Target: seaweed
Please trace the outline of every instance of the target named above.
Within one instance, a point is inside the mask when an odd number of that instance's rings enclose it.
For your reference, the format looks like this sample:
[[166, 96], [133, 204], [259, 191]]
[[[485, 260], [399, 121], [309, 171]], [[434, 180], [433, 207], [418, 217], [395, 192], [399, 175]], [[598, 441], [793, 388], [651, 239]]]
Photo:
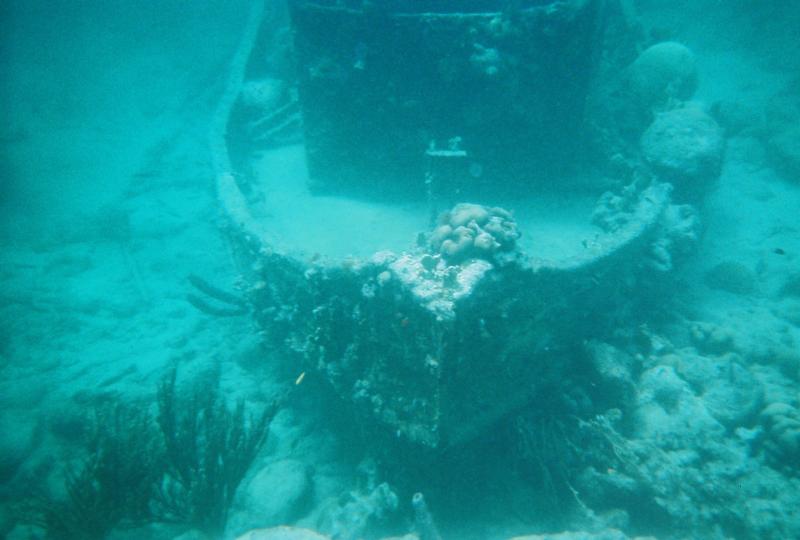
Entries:
[[219, 371], [215, 369], [212, 374], [195, 384], [187, 396], [179, 396], [176, 387], [176, 370], [171, 370], [161, 383], [157, 394], [158, 410], [157, 421], [163, 440], [166, 464], [165, 473], [155, 490], [153, 508], [158, 519], [163, 521], [187, 523], [212, 536], [220, 534], [224, 529], [229, 509], [237, 488], [266, 439], [269, 424], [277, 409], [276, 403], [267, 407], [258, 415], [247, 415], [244, 401], [238, 401], [233, 409], [229, 409], [219, 393]]

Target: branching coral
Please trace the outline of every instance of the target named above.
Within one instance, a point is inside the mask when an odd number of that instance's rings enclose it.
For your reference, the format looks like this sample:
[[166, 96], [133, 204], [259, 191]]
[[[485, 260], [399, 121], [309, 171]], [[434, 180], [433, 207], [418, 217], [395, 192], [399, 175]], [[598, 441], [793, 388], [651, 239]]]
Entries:
[[87, 456], [78, 471], [68, 468], [65, 472], [65, 498], [54, 498], [38, 494], [21, 507], [21, 520], [38, 525], [46, 531], [48, 538], [91, 540], [105, 538], [111, 530], [118, 527], [139, 525], [151, 517], [148, 505], [151, 486], [160, 473], [157, 444], [151, 419], [145, 410], [123, 404], [106, 405], [95, 412], [87, 442]]
[[19, 521], [40, 526], [49, 538], [91, 540], [106, 538], [112, 530], [153, 521], [175, 522], [190, 525], [214, 537], [221, 534], [236, 490], [266, 438], [269, 424], [276, 410], [276, 405], [268, 407], [258, 415], [247, 417], [245, 403], [241, 400], [231, 411], [218, 393], [219, 371], [195, 384], [189, 397], [178, 396], [176, 389], [176, 374], [173, 369], [160, 384], [157, 392], [158, 414], [155, 422], [148, 408], [118, 403], [97, 410], [86, 443], [86, 457], [78, 471], [66, 467], [64, 489], [65, 495], [59, 498], [44, 494], [32, 497], [19, 508]]
[[232, 411], [219, 396], [218, 385], [219, 374], [216, 370], [212, 376], [194, 387], [187, 398], [179, 398], [176, 391], [176, 374], [174, 370], [160, 384], [157, 395], [158, 405], [158, 423], [165, 447], [166, 472], [156, 489], [154, 509], [161, 520], [189, 523], [211, 535], [220, 535], [224, 528], [229, 508], [237, 488], [265, 440], [269, 424], [276, 411], [276, 406], [267, 407], [260, 415], [247, 417], [244, 402], [240, 400]]

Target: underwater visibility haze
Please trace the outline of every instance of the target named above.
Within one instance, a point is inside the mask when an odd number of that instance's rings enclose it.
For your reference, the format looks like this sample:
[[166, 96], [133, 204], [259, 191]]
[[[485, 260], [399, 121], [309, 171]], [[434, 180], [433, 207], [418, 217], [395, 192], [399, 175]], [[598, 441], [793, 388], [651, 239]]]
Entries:
[[800, 68], [800, 3], [774, 0], [259, 0], [55, 2], [8, 0], [0, 5], [0, 111], [0, 537], [9, 540], [645, 540], [780, 540], [800, 538]]

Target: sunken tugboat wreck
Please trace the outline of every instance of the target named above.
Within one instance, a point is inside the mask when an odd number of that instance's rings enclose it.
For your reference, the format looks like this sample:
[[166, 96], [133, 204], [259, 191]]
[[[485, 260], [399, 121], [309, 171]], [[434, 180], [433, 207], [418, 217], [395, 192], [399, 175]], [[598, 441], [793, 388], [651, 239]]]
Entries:
[[440, 448], [470, 440], [568, 374], [577, 351], [611, 331], [622, 309], [673, 267], [673, 258], [695, 238], [697, 221], [693, 207], [672, 202], [672, 187], [642, 165], [637, 144], [603, 125], [616, 105], [605, 89], [636, 55], [623, 10], [615, 1], [316, 1], [292, 0], [286, 12], [294, 40], [290, 70], [269, 59], [273, 43], [260, 10], [249, 22], [214, 129], [214, 150], [219, 196], [249, 305], [267, 343], [286, 352], [298, 371], [325, 379], [345, 401], [352, 403], [362, 422], [385, 427], [388, 432], [421, 447]]

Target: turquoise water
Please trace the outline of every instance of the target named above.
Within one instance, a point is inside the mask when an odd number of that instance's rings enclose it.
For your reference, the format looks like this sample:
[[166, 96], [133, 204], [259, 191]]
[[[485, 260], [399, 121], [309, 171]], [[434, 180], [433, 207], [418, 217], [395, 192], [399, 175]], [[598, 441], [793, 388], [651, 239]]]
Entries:
[[800, 11], [792, 2], [542, 1], [405, 2], [391, 1], [26, 2], [13, 0], [0, 5], [0, 110], [0, 537], [11, 539], [378, 539], [411, 535], [422, 540], [535, 538], [786, 539], [799, 537], [800, 392], [800, 64], [795, 37]]

